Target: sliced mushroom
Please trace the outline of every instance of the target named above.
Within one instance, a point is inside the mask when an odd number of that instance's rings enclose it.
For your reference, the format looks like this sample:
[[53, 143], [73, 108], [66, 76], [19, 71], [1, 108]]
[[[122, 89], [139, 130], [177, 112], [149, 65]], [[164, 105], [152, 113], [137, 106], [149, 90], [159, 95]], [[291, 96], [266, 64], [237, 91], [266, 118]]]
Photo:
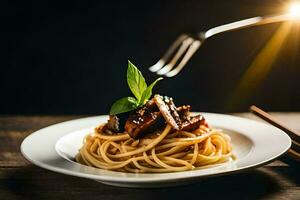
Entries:
[[184, 105], [179, 107], [178, 106], [177, 111], [181, 120], [183, 121], [187, 120], [190, 116], [190, 112], [191, 106], [189, 105]]
[[[174, 116], [177, 118], [176, 115], [174, 115], [174, 113], [177, 113], [179, 119], [179, 116], [176, 110], [175, 109], [174, 111], [172, 107], [172, 112], [169, 106], [167, 105], [163, 99], [163, 97], [159, 95], [155, 95], [153, 99], [160, 111], [166, 122], [170, 125], [176, 130], [179, 130], [180, 128], [179, 124], [177, 124], [177, 119], [175, 121]], [[173, 113], [173, 116], [172, 114]]]
[[205, 123], [205, 120], [203, 116], [201, 115], [196, 115], [198, 116], [189, 117], [189, 119], [185, 120], [182, 124], [182, 130], [187, 131], [193, 131], [199, 128], [201, 124], [202, 125], [206, 124]]
[[172, 98], [165, 96], [164, 95], [163, 99], [166, 104], [168, 107], [170, 112], [176, 123], [179, 127], [180, 130], [181, 128], [181, 120], [179, 115], [177, 111], [177, 108], [174, 103]]
[[[120, 121], [118, 117], [115, 115], [111, 115], [110, 114], [109, 119], [105, 127], [104, 126], [104, 130], [108, 129], [109, 131], [114, 132], [119, 132], [119, 125]], [[108, 132], [107, 130], [106, 132]]]
[[151, 110], [150, 108], [155, 108], [153, 107], [147, 107], [150, 106], [146, 104], [145, 106], [132, 112], [129, 117], [125, 124], [125, 129], [128, 134], [133, 138], [138, 138], [147, 133], [152, 132], [160, 128], [164, 123], [163, 118], [160, 112]]

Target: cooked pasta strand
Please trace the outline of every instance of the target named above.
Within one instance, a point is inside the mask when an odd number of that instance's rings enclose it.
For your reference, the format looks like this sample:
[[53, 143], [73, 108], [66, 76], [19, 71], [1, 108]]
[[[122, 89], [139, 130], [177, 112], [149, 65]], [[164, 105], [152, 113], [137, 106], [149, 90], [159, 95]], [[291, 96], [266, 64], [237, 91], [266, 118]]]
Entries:
[[103, 169], [135, 173], [151, 173], [174, 172], [189, 170], [199, 167], [203, 167], [209, 165], [215, 165], [235, 158], [232, 152], [231, 138], [220, 130], [208, 128], [202, 125], [196, 130], [192, 132], [180, 131], [170, 133], [172, 129], [168, 124], [160, 134], [154, 138], [149, 138], [137, 140], [132, 140], [128, 134], [107, 135], [101, 132], [101, 125], [96, 132], [85, 137], [84, 144], [75, 158], [77, 162], [90, 166]]

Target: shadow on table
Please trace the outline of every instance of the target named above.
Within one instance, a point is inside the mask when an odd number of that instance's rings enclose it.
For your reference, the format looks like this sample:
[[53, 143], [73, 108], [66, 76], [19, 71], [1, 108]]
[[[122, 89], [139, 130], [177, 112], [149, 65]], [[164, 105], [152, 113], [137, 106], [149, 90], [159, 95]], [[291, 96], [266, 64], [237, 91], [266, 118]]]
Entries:
[[160, 199], [179, 199], [186, 200], [187, 198], [196, 199], [219, 199], [223, 198], [230, 199], [259, 199], [278, 192], [282, 189], [274, 177], [259, 170], [252, 170], [236, 174], [205, 179], [193, 184], [168, 188], [150, 189], [136, 189], [120, 188], [108, 186], [90, 180], [53, 173], [33, 166], [29, 166], [24, 168], [14, 169], [8, 169], [7, 175], [1, 181], [0, 187], [6, 191], [9, 199], [70, 199], [74, 200], [79, 199], [102, 199], [106, 200], [113, 199], [131, 199], [129, 200], [142, 199], [144, 200], [149, 199], [153, 200]]
[[300, 171], [299, 173], [300, 166], [300, 162], [293, 159], [287, 156], [283, 156], [280, 160], [289, 165], [289, 167], [281, 168], [283, 167], [272, 167], [272, 171], [274, 171], [279, 174], [283, 176], [289, 180], [295, 183], [295, 184], [300, 186]]

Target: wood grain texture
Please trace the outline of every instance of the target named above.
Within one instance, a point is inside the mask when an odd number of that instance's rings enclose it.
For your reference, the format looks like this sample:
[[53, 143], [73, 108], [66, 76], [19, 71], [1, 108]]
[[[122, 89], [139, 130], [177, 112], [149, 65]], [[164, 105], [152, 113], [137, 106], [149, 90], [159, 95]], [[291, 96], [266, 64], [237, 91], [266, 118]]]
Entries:
[[24, 138], [33, 132], [44, 127], [57, 123], [77, 118], [81, 116], [51, 116], [53, 117], [45, 116], [2, 116], [0, 119], [0, 167], [20, 167], [25, 166], [30, 163], [24, 159], [20, 152], [20, 145]]
[[[171, 188], [149, 189], [130, 189], [107, 186], [94, 181], [60, 174], [48, 171], [35, 166], [31, 164], [22, 157], [19, 148], [22, 140], [28, 135], [34, 131], [49, 125], [68, 120], [81, 117], [82, 116], [0, 116], [0, 199], [96, 199], [112, 200], [119, 199], [128, 199], [132, 200], [139, 199], [189, 199], [258, 199], [300, 199], [300, 164], [284, 156], [279, 160], [257, 169], [253, 169], [240, 173], [207, 179], [194, 184]], [[279, 116], [281, 121], [288, 120], [294, 130], [300, 130], [300, 113], [296, 114], [285, 114], [279, 113], [274, 116]], [[246, 113], [236, 115], [247, 117], [252, 116]]]

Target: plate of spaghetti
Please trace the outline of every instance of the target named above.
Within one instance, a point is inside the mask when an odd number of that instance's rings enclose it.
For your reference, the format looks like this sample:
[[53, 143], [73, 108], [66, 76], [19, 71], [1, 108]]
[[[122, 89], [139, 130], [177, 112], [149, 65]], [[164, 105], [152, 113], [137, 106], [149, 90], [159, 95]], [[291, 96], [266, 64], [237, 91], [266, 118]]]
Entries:
[[270, 162], [287, 151], [291, 144], [290, 138], [282, 131], [269, 125], [251, 120], [228, 115], [209, 113], [192, 112], [190, 104], [176, 106], [173, 98], [157, 94], [152, 96], [152, 90], [155, 84], [162, 79], [159, 78], [148, 86], [140, 71], [129, 61], [127, 73], [127, 83], [134, 97], [124, 97], [112, 104], [109, 115], [84, 118], [69, 121], [50, 126], [35, 132], [26, 138], [21, 145], [21, 151], [28, 160], [41, 167], [57, 172], [70, 175], [92, 179], [106, 184], [127, 187], [157, 187], [189, 183], [205, 177], [231, 173], [258, 166]]

